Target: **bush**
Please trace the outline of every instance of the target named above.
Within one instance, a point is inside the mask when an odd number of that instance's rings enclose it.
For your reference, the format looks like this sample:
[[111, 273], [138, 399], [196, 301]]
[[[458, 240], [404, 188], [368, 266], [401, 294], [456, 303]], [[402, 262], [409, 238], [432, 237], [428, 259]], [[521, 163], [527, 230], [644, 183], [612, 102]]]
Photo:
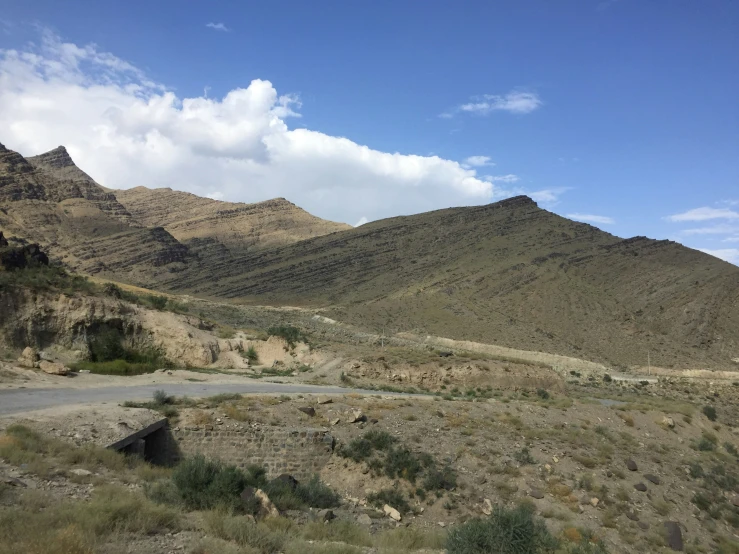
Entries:
[[245, 358], [252, 362], [257, 362], [259, 358], [258, 354], [254, 346], [249, 346], [249, 348], [241, 355]]
[[117, 375], [138, 375], [155, 371], [160, 368], [172, 366], [160, 349], [152, 347], [139, 350], [123, 346], [123, 332], [115, 328], [103, 328], [89, 337], [88, 346], [90, 353], [90, 361], [78, 362], [70, 365], [75, 370], [86, 370], [96, 374]]
[[548, 400], [550, 397], [549, 392], [544, 389], [540, 388], [538, 389], [537, 390], [537, 394], [540, 398], [544, 400]]
[[317, 475], [314, 475], [307, 483], [298, 485], [295, 491], [295, 495], [304, 503], [310, 507], [322, 509], [335, 507], [339, 505], [340, 498], [338, 494], [321, 481]]
[[191, 509], [209, 509], [220, 507], [231, 509], [236, 509], [241, 502], [240, 494], [248, 484], [247, 476], [240, 470], [233, 466], [225, 466], [221, 462], [208, 459], [200, 454], [182, 461], [175, 469], [172, 476], [173, 481], [185, 506]]
[[704, 414], [709, 420], [713, 422], [717, 420], [717, 414], [716, 409], [712, 406], [705, 406], [702, 410]]
[[297, 327], [291, 326], [282, 325], [278, 326], [273, 326], [268, 328], [267, 331], [268, 335], [280, 337], [285, 340], [290, 348], [294, 348], [297, 342], [308, 342], [306, 337]]
[[532, 465], [537, 463], [535, 458], [531, 455], [529, 450], [526, 446], [522, 449], [514, 453], [513, 456], [521, 465]]
[[457, 482], [456, 472], [449, 466], [446, 466], [440, 470], [435, 468], [429, 470], [423, 482], [424, 488], [431, 491], [436, 490], [452, 490], [456, 488]]
[[402, 513], [406, 513], [410, 511], [410, 506], [400, 491], [396, 489], [384, 489], [376, 493], [367, 494], [367, 501], [374, 506], [381, 508], [386, 504], [396, 509]]
[[448, 554], [487, 554], [493, 552], [499, 554], [536, 554], [550, 552], [554, 552], [558, 545], [558, 541], [551, 536], [543, 520], [534, 518], [531, 507], [527, 506], [520, 506], [514, 509], [507, 509], [497, 506], [487, 519], [473, 519], [457, 527], [450, 532], [446, 545]]

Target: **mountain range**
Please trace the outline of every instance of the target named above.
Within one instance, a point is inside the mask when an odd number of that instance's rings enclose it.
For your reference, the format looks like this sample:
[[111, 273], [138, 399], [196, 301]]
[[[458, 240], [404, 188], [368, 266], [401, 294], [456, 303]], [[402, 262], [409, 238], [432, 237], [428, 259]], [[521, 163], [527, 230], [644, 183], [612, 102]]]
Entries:
[[618, 366], [655, 364], [667, 367], [727, 368], [739, 354], [739, 267], [673, 242], [638, 237], [623, 239], [584, 223], [574, 222], [543, 209], [525, 195], [482, 206], [454, 208], [372, 222], [356, 228], [321, 219], [280, 198], [252, 204], [224, 202], [166, 188], [105, 189], [75, 165], [64, 146], [28, 159], [0, 145], [0, 229], [14, 241], [42, 243], [52, 259], [80, 272], [157, 289], [249, 303], [320, 308], [329, 317], [372, 330], [409, 331], [579, 357]]

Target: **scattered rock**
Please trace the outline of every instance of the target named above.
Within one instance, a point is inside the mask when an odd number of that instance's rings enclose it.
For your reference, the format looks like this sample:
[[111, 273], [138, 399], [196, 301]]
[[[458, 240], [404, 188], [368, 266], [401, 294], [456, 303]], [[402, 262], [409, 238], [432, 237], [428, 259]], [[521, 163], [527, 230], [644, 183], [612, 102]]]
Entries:
[[319, 397], [317, 401], [318, 404], [321, 405], [329, 404], [333, 403], [333, 399], [329, 397]]
[[336, 518], [336, 517], [333, 511], [329, 509], [323, 509], [318, 512], [317, 516], [319, 521], [327, 522], [332, 520]]
[[626, 461], [626, 466], [628, 470], [633, 471], [637, 471], [638, 467], [635, 461], [631, 459], [630, 459]]
[[638, 522], [639, 521], [639, 517], [635, 512], [631, 511], [627, 511], [625, 514], [627, 518], [631, 520], [632, 521]]
[[732, 502], [733, 506], [738, 507], [739, 507], [739, 494], [732, 499]]
[[671, 418], [666, 416], [662, 419], [661, 423], [662, 425], [667, 427], [671, 429], [673, 429], [675, 426], [674, 420]]
[[482, 506], [482, 510], [483, 514], [487, 515], [491, 515], [493, 510], [493, 508], [491, 500], [487, 498], [484, 498]]
[[652, 474], [644, 474], [644, 478], [654, 484], [658, 485], [662, 482], [661, 481], [659, 477]]
[[340, 423], [340, 419], [338, 418], [333, 419], [329, 420], [330, 425], [334, 426]]
[[532, 488], [529, 492], [529, 496], [536, 499], [542, 499], [544, 498], [544, 494], [541, 490], [534, 488]]
[[19, 479], [12, 477], [0, 477], [0, 483], [3, 483], [7, 485], [16, 487], [27, 488], [27, 484]]
[[40, 360], [44, 360], [52, 362], [54, 361], [54, 357], [49, 353], [45, 351], [39, 351], [38, 353], [38, 357]]
[[647, 490], [647, 488], [646, 484], [640, 482], [640, 483], [635, 484], [634, 487], [637, 491], [644, 492], [648, 491]]
[[17, 360], [19, 364], [23, 367], [34, 368], [36, 363], [38, 359], [38, 355], [35, 349], [29, 346], [24, 349], [21, 355]]
[[47, 374], [64, 376], [68, 375], [70, 370], [61, 363], [51, 362], [45, 360], [39, 361], [39, 368]]
[[596, 497], [594, 497], [590, 499], [590, 503], [593, 507], [597, 507], [599, 503], [599, 499]]
[[392, 507], [387, 504], [386, 503], [383, 507], [383, 509], [384, 513], [390, 517], [392, 519], [396, 521], [401, 521], [401, 515], [399, 511]]
[[301, 406], [303, 407], [298, 407], [298, 410], [302, 412], [311, 417], [315, 416], [315, 410], [313, 407], [305, 406]]
[[372, 520], [370, 516], [366, 514], [360, 514], [357, 518], [357, 523], [361, 524], [359, 525], [369, 526], [372, 524]]
[[84, 469], [80, 468], [70, 469], [69, 472], [71, 474], [82, 477], [86, 476], [90, 476], [93, 474], [91, 471]]
[[640, 521], [639, 520], [638, 525], [642, 530], [649, 530], [650, 526], [649, 524], [645, 522]]
[[683, 540], [680, 526], [678, 522], [668, 521], [663, 523], [666, 533], [666, 540], [669, 547], [674, 551], [683, 551]]
[[349, 415], [348, 418], [348, 423], [363, 422], [367, 420], [366, 416], [364, 415], [362, 411], [357, 409], [358, 410], [352, 410]]

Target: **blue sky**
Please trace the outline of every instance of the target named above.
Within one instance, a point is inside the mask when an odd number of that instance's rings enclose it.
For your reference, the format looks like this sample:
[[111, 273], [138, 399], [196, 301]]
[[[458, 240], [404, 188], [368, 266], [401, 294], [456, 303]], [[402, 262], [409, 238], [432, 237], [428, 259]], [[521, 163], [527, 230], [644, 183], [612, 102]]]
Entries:
[[10, 1], [4, 4], [0, 36], [0, 142], [28, 156], [64, 143], [81, 166], [107, 187], [167, 186], [227, 200], [256, 201], [282, 195], [319, 216], [352, 223], [450, 206], [485, 203], [516, 193], [530, 193], [542, 206], [563, 215], [581, 217], [616, 235], [673, 239], [739, 264], [739, 3], [729, 0], [587, 0], [480, 2], [194, 2]]

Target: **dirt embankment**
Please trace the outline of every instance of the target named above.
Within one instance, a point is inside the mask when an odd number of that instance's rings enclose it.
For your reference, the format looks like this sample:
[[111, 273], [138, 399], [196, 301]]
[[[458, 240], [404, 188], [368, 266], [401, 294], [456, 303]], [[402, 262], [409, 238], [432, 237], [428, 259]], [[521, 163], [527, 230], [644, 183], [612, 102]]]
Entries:
[[11, 353], [19, 352], [27, 346], [48, 351], [53, 358], [68, 362], [86, 358], [89, 353], [89, 339], [107, 328], [119, 331], [127, 345], [134, 348], [151, 347], [161, 348], [166, 358], [180, 366], [246, 369], [250, 362], [241, 354], [253, 346], [256, 351], [259, 365], [313, 363], [316, 357], [302, 342], [291, 349], [279, 336], [260, 341], [241, 332], [234, 332], [232, 338], [219, 338], [219, 326], [195, 316], [149, 309], [114, 298], [76, 294], [72, 295], [56, 292], [38, 292], [20, 288], [9, 292], [0, 293], [0, 346]]

